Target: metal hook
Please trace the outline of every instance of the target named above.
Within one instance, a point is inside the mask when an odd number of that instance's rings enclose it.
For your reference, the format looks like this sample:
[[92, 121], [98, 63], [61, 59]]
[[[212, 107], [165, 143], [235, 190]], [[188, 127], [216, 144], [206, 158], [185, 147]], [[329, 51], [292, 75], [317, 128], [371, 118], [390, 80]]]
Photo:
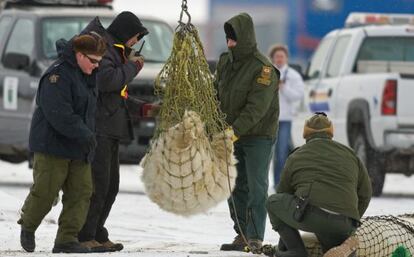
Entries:
[[182, 8], [180, 13], [180, 17], [179, 21], [178, 21], [180, 25], [185, 24], [182, 21], [184, 12], [187, 16], [188, 20], [186, 24], [189, 25], [191, 22], [191, 16], [188, 11], [187, 0], [183, 0], [182, 3], [181, 8]]

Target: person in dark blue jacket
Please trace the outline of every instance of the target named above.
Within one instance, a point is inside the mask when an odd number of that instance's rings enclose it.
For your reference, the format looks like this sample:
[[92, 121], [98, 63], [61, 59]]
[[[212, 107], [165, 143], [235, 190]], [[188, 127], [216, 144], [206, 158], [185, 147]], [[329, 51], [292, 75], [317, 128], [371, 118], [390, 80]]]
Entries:
[[29, 139], [29, 148], [34, 154], [34, 182], [21, 210], [21, 217], [18, 222], [21, 226], [21, 234], [20, 239], [22, 247], [29, 252], [33, 252], [35, 248], [35, 232], [42, 220], [52, 207], [53, 202], [59, 191], [63, 190], [63, 207], [59, 220], [59, 226], [52, 253], [90, 252], [88, 248], [82, 247], [77, 240], [77, 235], [85, 221], [92, 192], [91, 163], [93, 159], [96, 144], [95, 135], [95, 115], [97, 91], [95, 80], [96, 75], [94, 71], [98, 66], [106, 50], [105, 40], [95, 32], [87, 34], [76, 36], [70, 41], [60, 40], [56, 43], [59, 57], [41, 77], [36, 98], [36, 108], [32, 120]]

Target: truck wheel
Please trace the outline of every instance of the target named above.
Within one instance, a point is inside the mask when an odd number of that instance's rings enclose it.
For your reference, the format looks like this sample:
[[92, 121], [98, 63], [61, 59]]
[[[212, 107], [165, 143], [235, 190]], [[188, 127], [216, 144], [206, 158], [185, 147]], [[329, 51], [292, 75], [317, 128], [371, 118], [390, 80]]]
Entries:
[[16, 164], [23, 162], [27, 159], [26, 158], [18, 155], [12, 155], [0, 154], [0, 159], [11, 163]]
[[359, 132], [355, 138], [353, 144], [353, 148], [356, 154], [361, 160], [365, 165], [367, 169], [371, 180], [372, 188], [372, 192], [373, 196], [381, 196], [383, 188], [385, 179], [385, 173], [381, 166], [380, 162], [375, 150], [371, 149], [363, 133]]

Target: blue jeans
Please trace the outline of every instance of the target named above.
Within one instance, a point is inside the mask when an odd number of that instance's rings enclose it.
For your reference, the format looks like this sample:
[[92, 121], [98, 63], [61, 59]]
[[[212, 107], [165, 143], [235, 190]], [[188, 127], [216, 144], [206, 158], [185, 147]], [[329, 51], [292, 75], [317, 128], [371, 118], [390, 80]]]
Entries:
[[275, 145], [274, 164], [273, 162], [274, 172], [274, 187], [276, 188], [279, 183], [281, 174], [287, 158], [289, 154], [291, 136], [291, 132], [292, 122], [290, 121], [280, 121], [279, 124], [278, 137], [277, 142]]

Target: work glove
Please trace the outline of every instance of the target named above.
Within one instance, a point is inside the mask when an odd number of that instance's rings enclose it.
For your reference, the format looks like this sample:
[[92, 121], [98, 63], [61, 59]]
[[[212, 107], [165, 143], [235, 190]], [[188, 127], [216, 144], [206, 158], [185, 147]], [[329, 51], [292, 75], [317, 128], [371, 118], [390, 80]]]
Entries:
[[95, 135], [91, 135], [93, 136], [88, 137], [87, 142], [87, 153], [93, 152], [95, 149], [97, 145], [97, 141], [96, 140]]
[[233, 134], [231, 139], [234, 144], [239, 138], [235, 135], [232, 127], [229, 127], [225, 130], [229, 130], [233, 131]]
[[92, 163], [95, 153], [95, 149], [97, 145], [97, 143], [95, 135], [91, 135], [87, 140], [85, 144], [85, 148], [86, 154], [85, 159], [86, 163]]

